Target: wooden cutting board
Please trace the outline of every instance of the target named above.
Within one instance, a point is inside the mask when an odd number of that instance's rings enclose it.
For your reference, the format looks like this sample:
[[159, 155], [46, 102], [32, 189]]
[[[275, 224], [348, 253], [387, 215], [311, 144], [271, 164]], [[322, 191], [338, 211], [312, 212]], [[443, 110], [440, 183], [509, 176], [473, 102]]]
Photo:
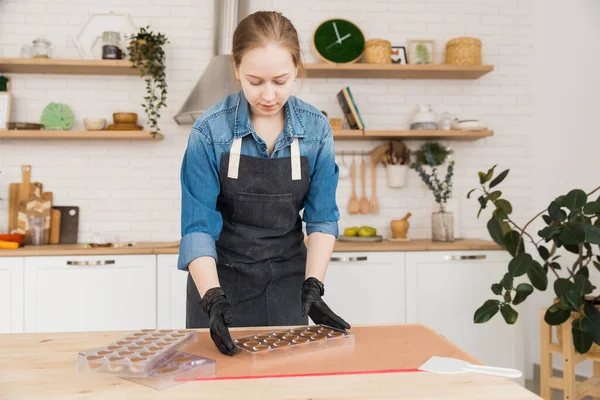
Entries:
[[60, 212], [60, 229], [59, 244], [76, 244], [78, 240], [79, 216], [79, 206], [55, 206], [54, 209]]
[[42, 244], [48, 243], [49, 239], [51, 206], [51, 201], [42, 199], [42, 185], [37, 181], [34, 185], [34, 193], [27, 199], [21, 201], [19, 205], [18, 224], [18, 233], [25, 234], [24, 244], [32, 244], [29, 218], [34, 217], [44, 217], [44, 239], [42, 240]]
[[22, 177], [22, 182], [18, 183], [9, 183], [9, 197], [8, 220], [8, 233], [11, 233], [18, 228], [18, 217], [19, 207], [21, 200], [26, 200], [30, 195], [32, 191], [31, 176], [31, 165], [21, 165]]

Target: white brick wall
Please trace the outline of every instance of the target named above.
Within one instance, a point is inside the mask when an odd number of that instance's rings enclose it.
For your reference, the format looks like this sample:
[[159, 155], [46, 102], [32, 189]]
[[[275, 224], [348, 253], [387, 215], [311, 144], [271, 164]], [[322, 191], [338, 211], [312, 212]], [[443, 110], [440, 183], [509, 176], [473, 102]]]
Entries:
[[[454, 191], [461, 219], [462, 237], [487, 237], [484, 220], [476, 221], [477, 201], [464, 199], [466, 192], [478, 183], [476, 172], [498, 163], [500, 168], [511, 168], [511, 174], [502, 189], [514, 203], [517, 221], [531, 214], [532, 84], [531, 0], [475, 0], [315, 1], [265, 0], [252, 2], [252, 10], [272, 7], [289, 16], [300, 33], [304, 55], [308, 63], [315, 60], [309, 45], [312, 33], [319, 22], [329, 17], [345, 17], [358, 23], [368, 38], [387, 38], [395, 45], [404, 45], [409, 38], [431, 38], [437, 41], [438, 60], [443, 60], [445, 42], [454, 36], [467, 35], [482, 38], [484, 63], [495, 65], [495, 71], [478, 80], [455, 81], [351, 79], [308, 79], [297, 95], [333, 116], [342, 116], [334, 95], [344, 86], [350, 86], [368, 127], [374, 129], [402, 129], [408, 127], [410, 116], [419, 104], [431, 104], [436, 112], [450, 111], [464, 117], [479, 117], [496, 132], [493, 137], [475, 142], [448, 142], [455, 150], [456, 169]], [[19, 181], [19, 164], [33, 165], [33, 179], [43, 182], [47, 190], [53, 190], [56, 205], [77, 205], [82, 208], [80, 241], [88, 240], [91, 233], [103, 233], [108, 241], [116, 235], [131, 240], [173, 240], [179, 238], [179, 216], [180, 202], [179, 169], [190, 126], [177, 126], [172, 119], [205, 67], [212, 54], [213, 1], [171, 0], [101, 1], [79, 0], [46, 1], [36, 0], [0, 1], [0, 57], [18, 57], [22, 45], [41, 35], [52, 40], [55, 58], [79, 58], [73, 39], [89, 12], [128, 12], [137, 26], [149, 25], [168, 36], [171, 43], [167, 46], [168, 105], [159, 123], [166, 136], [163, 142], [0, 141], [0, 196], [7, 199], [7, 183]], [[12, 75], [14, 95], [14, 121], [37, 121], [44, 106], [51, 101], [65, 102], [73, 108], [77, 118], [75, 129], [82, 129], [82, 118], [89, 116], [111, 117], [114, 111], [134, 111], [147, 122], [140, 104], [144, 95], [144, 82], [135, 77], [36, 75]], [[389, 220], [412, 212], [410, 235], [415, 238], [429, 237], [433, 197], [412, 171], [405, 189], [390, 189], [385, 182], [385, 172], [381, 166], [377, 172], [381, 215], [347, 216], [346, 209], [350, 188], [350, 180], [340, 180], [338, 200], [342, 216], [340, 227], [365, 224], [375, 225], [385, 236], [389, 234]], [[367, 151], [382, 142], [339, 142], [336, 150]], [[6, 227], [7, 201], [3, 201], [0, 213], [0, 231]], [[408, 142], [412, 149], [422, 142]], [[370, 195], [369, 172], [366, 186]]]

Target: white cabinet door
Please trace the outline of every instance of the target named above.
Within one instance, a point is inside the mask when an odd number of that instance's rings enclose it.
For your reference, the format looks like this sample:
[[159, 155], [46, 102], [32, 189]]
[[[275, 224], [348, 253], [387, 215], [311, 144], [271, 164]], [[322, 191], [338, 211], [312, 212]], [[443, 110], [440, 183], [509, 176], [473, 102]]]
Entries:
[[350, 324], [377, 324], [402, 323], [406, 322], [405, 303], [405, 276], [404, 253], [400, 252], [336, 252], [332, 255], [325, 279], [325, 293], [323, 298], [333, 311], [338, 314]]
[[92, 256], [25, 257], [25, 332], [48, 332], [130, 330], [156, 327], [156, 255], [97, 255]]
[[500, 313], [485, 324], [475, 324], [473, 320], [475, 311], [488, 299], [500, 298], [491, 292], [491, 284], [499, 281], [507, 271], [510, 255], [504, 251], [466, 251], [462, 252], [406, 252], [407, 286], [407, 322], [421, 323], [429, 326], [478, 359], [488, 365], [516, 368], [524, 372], [524, 339], [523, 320], [522, 315], [514, 326], [506, 324]]
[[159, 329], [184, 329], [186, 324], [186, 289], [188, 273], [177, 269], [177, 263], [178, 255], [157, 255], [158, 277], [158, 310], [157, 323]]
[[23, 258], [19, 257], [0, 257], [0, 333], [23, 333], [23, 320], [24, 316], [23, 303]]

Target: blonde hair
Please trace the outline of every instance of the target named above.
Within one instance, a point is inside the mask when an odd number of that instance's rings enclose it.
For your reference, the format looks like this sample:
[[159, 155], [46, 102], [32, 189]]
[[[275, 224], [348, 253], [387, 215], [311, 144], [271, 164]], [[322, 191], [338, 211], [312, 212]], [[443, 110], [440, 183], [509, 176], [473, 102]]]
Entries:
[[286, 48], [290, 51], [293, 61], [298, 71], [298, 76], [303, 79], [305, 75], [305, 69], [302, 59], [302, 55], [297, 32], [291, 21], [279, 12], [271, 11], [258, 11], [246, 17], [240, 21], [233, 34], [232, 47], [232, 61], [236, 67], [239, 67], [243, 56], [247, 51], [273, 43], [280, 45]]

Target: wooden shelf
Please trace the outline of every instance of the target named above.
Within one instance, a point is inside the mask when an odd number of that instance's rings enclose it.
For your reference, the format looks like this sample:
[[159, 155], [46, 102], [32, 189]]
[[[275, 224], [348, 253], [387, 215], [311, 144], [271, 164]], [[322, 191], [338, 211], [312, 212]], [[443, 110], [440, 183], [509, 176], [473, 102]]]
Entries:
[[138, 70], [132, 67], [132, 63], [127, 60], [91, 60], [69, 59], [21, 58], [0, 58], [0, 73], [19, 73], [42, 74], [64, 74], [87, 75], [118, 75], [139, 76]]
[[477, 131], [449, 130], [433, 130], [429, 131], [423, 130], [364, 130], [333, 130], [334, 140], [377, 140], [381, 139], [386, 140], [396, 139], [413, 140], [443, 140], [466, 141], [472, 141], [491, 136], [493, 135], [493, 131], [487, 130]]
[[458, 66], [441, 64], [421, 65], [375, 64], [358, 63], [350, 64], [338, 64], [317, 63], [306, 65], [307, 73], [307, 78], [382, 78], [405, 79], [476, 79], [494, 70], [493, 65], [471, 66]]
[[162, 140], [164, 137], [160, 132], [153, 136], [149, 131], [135, 130], [137, 131], [117, 131], [113, 130], [91, 131], [79, 131], [29, 130], [5, 130], [0, 130], [0, 139], [32, 139], [55, 140], [82, 139], [109, 140]]

